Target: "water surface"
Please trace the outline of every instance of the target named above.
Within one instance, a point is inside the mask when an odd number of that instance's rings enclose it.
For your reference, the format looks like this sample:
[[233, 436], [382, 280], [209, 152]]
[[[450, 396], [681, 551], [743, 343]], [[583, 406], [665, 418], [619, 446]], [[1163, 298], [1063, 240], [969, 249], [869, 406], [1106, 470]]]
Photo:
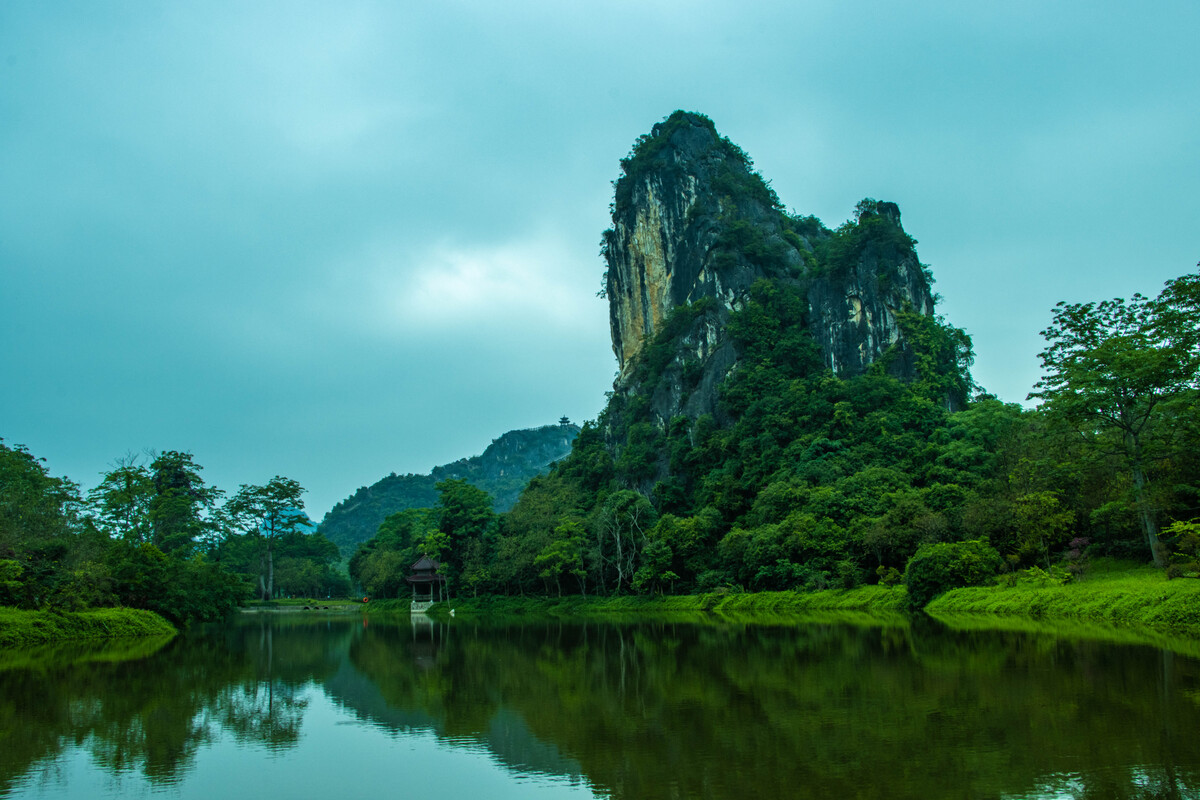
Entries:
[[385, 793], [403, 797], [824, 798], [1107, 798], [1200, 797], [1200, 661], [1165, 650], [1017, 632], [954, 631], [930, 621], [865, 626], [830, 622], [758, 624], [707, 619], [673, 622], [432, 623], [299, 613], [243, 615], [232, 623], [157, 643], [144, 641], [0, 653], [0, 798], [196, 797], [364, 797]]

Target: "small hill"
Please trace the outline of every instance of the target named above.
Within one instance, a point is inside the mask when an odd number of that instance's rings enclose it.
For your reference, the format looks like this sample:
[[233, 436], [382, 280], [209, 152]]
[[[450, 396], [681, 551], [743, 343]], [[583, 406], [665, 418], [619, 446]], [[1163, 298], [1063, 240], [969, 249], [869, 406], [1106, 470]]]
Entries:
[[576, 425], [560, 423], [537, 428], [509, 431], [493, 441], [482, 454], [433, 468], [429, 474], [388, 475], [367, 488], [362, 487], [327, 513], [317, 530], [336, 544], [344, 555], [352, 553], [357, 545], [373, 537], [379, 525], [388, 515], [405, 509], [431, 507], [438, 501], [437, 482], [449, 479], [463, 479], [492, 495], [496, 512], [508, 511], [530, 480], [570, 452], [572, 444], [580, 429]]

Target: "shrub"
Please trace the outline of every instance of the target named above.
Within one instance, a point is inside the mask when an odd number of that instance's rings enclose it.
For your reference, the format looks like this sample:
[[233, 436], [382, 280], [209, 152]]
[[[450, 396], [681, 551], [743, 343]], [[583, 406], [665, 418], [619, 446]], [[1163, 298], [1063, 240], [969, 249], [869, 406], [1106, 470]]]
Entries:
[[997, 551], [982, 539], [961, 542], [926, 544], [921, 546], [907, 564], [904, 577], [910, 605], [915, 608], [922, 608], [937, 595], [954, 588], [981, 584], [998, 573], [1003, 563]]

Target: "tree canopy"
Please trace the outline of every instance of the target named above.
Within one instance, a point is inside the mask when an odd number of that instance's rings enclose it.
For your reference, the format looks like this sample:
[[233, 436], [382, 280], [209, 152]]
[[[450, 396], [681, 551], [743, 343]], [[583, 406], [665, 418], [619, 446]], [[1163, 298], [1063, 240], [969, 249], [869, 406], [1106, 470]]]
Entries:
[[1200, 382], [1200, 273], [1171, 280], [1156, 299], [1136, 294], [1128, 301], [1118, 298], [1097, 303], [1060, 303], [1054, 310], [1052, 324], [1042, 333], [1049, 345], [1040, 354], [1045, 374], [1029, 397], [1044, 401], [1048, 410], [1077, 428], [1082, 434], [1119, 455], [1129, 475], [1132, 502], [1154, 562], [1161, 567], [1166, 559], [1159, 542], [1157, 514], [1148, 485], [1151, 462], [1167, 458], [1178, 441], [1172, 421], [1193, 411]]

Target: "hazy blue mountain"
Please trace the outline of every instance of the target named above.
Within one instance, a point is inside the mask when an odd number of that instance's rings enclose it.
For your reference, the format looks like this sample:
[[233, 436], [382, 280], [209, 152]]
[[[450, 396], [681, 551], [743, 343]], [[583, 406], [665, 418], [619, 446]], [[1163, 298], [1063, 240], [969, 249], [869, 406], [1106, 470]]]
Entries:
[[345, 556], [351, 554], [358, 544], [373, 537], [380, 523], [389, 515], [400, 510], [434, 506], [438, 499], [437, 483], [447, 479], [463, 479], [492, 495], [497, 513], [509, 510], [530, 480], [568, 453], [580, 427], [567, 422], [537, 428], [509, 431], [493, 441], [482, 454], [433, 468], [429, 474], [389, 475], [368, 487], [362, 487], [327, 513], [318, 530], [337, 545]]

